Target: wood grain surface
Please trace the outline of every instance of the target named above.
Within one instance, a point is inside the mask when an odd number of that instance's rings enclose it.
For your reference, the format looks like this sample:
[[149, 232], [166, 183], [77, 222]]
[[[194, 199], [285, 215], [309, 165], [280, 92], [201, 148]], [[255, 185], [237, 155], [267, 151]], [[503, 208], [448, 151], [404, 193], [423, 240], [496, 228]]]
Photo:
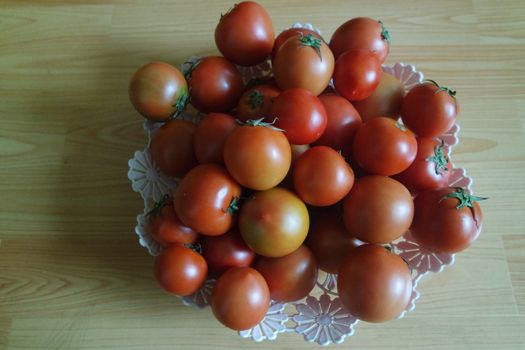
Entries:
[[[133, 192], [126, 176], [128, 159], [146, 143], [141, 119], [127, 100], [127, 82], [135, 69], [150, 60], [164, 60], [177, 65], [193, 54], [216, 53], [213, 31], [221, 12], [228, 10], [234, 1], [49, 0], [45, 1], [0, 1], [0, 349], [291, 349], [318, 348], [295, 334], [282, 334], [277, 341], [258, 343], [240, 338], [214, 320], [209, 309], [200, 310], [183, 306], [179, 300], [161, 291], [152, 277], [152, 258], [139, 245], [133, 231], [136, 215], [142, 211], [142, 200]], [[422, 295], [414, 312], [403, 319], [379, 325], [358, 324], [356, 334], [335, 348], [361, 349], [525, 349], [525, 2], [481, 0], [345, 1], [262, 1], [279, 31], [297, 21], [314, 23], [328, 38], [339, 24], [351, 17], [363, 15], [382, 19], [394, 35], [388, 63], [412, 62], [428, 76], [457, 90], [461, 111], [458, 121], [461, 127], [460, 142], [453, 155], [456, 166], [467, 168], [474, 181], [474, 192], [491, 198], [482, 204], [485, 214], [484, 232], [474, 246], [457, 257], [456, 264], [441, 274], [425, 278], [419, 288]]]

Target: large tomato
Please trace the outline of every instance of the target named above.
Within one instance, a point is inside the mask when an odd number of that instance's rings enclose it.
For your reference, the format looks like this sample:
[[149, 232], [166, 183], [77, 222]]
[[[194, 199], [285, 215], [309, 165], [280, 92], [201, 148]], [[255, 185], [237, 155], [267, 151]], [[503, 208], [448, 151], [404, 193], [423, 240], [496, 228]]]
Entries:
[[414, 201], [415, 209], [414, 219], [410, 229], [413, 236], [424, 248], [437, 253], [455, 253], [463, 250], [467, 248], [476, 240], [480, 233], [483, 219], [481, 208], [477, 202], [486, 198], [478, 197], [471, 195], [465, 190], [461, 188], [457, 188], [448, 187], [445, 188], [422, 192], [418, 194]]
[[362, 177], [356, 181], [352, 189], [344, 201], [344, 222], [345, 226], [351, 235], [365, 242], [382, 244], [391, 242], [405, 233], [411, 225], [414, 214], [414, 205], [412, 197], [409, 191], [400, 182], [385, 176], [372, 175]]
[[237, 118], [242, 121], [254, 120], [264, 118], [268, 119], [274, 99], [280, 94], [281, 90], [274, 86], [266, 84], [258, 85], [246, 90], [240, 98], [236, 113]]
[[169, 64], [162, 62], [152, 62], [138, 69], [131, 79], [129, 87], [129, 96], [132, 103], [136, 110], [146, 118], [156, 121], [163, 121], [167, 120], [172, 116], [183, 111], [186, 105], [188, 94], [188, 90], [186, 80], [180, 71]]
[[231, 116], [227, 114], [217, 113], [210, 113], [198, 123], [193, 139], [193, 144], [196, 157], [200, 164], [210, 163], [224, 164], [223, 155], [224, 147], [226, 140], [233, 130], [237, 125], [235, 119]]
[[199, 234], [192, 229], [182, 224], [176, 215], [171, 197], [166, 196], [163, 200], [156, 204], [154, 208], [147, 214], [148, 220], [148, 231], [155, 240], [163, 245], [167, 245], [171, 243], [190, 244], [195, 242]]
[[150, 147], [150, 152], [152, 159], [157, 167], [166, 174], [173, 177], [182, 177], [197, 164], [193, 148], [193, 138], [196, 128], [195, 124], [188, 121], [176, 119], [168, 122], [159, 128], [153, 137]]
[[216, 236], [226, 233], [232, 227], [236, 206], [236, 202], [241, 194], [241, 187], [228, 173], [222, 166], [210, 163], [197, 166], [188, 173], [182, 180], [176, 189], [174, 195], [174, 204], [177, 215], [182, 222], [196, 231], [205, 235]]
[[240, 232], [247, 245], [258, 254], [267, 257], [280, 257], [289, 254], [298, 248], [304, 241], [308, 232], [309, 222], [309, 218], [308, 211], [304, 203], [292, 192], [283, 188], [276, 187], [266, 191], [254, 193], [243, 205], [240, 212], [238, 224]]
[[274, 43], [275, 36], [272, 22], [270, 16], [263, 7], [255, 2], [249, 1], [244, 1], [237, 4], [228, 12], [222, 16], [215, 30], [215, 42], [220, 52], [231, 61], [239, 65], [248, 66], [257, 64], [263, 61], [271, 54]]
[[336, 62], [333, 77], [333, 81], [336, 91], [344, 97], [351, 101], [357, 101], [362, 100], [370, 96], [378, 86], [380, 82], [382, 74], [381, 64], [377, 59], [372, 52], [364, 50], [350, 50], [340, 55]]
[[342, 303], [351, 314], [364, 321], [371, 322], [384, 322], [398, 317], [407, 306], [411, 298], [413, 285], [409, 268], [403, 259], [381, 246], [365, 244], [350, 251], [341, 264], [337, 280], [337, 288], [339, 297]]
[[283, 31], [275, 38], [274, 46], [272, 52], [272, 60], [275, 54], [284, 43], [291, 37], [311, 34], [315, 38], [319, 39], [324, 42], [324, 40], [318, 33], [312, 30], [305, 28], [290, 28]]

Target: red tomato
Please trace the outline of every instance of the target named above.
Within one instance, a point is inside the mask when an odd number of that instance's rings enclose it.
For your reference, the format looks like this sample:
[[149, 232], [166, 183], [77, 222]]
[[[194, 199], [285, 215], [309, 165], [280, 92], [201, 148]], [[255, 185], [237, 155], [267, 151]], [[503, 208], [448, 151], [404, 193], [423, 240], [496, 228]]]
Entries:
[[215, 56], [210, 56], [202, 59], [195, 64], [190, 70], [188, 80], [191, 104], [197, 109], [202, 112], [227, 112], [233, 109], [237, 104], [243, 92], [244, 86], [241, 74], [236, 66], [223, 57]]
[[293, 173], [294, 188], [301, 199], [308, 204], [315, 206], [327, 206], [335, 204], [344, 198], [351, 189], [354, 182], [354, 175], [351, 168], [340, 154], [332, 148], [325, 146], [314, 146], [300, 156], [294, 164]]
[[233, 130], [237, 125], [235, 119], [231, 116], [227, 114], [217, 113], [210, 113], [198, 123], [193, 139], [193, 144], [196, 157], [200, 164], [210, 163], [224, 164], [223, 155], [224, 147], [226, 140]]
[[272, 117], [277, 118], [276, 127], [283, 129], [290, 143], [299, 145], [312, 143], [318, 139], [323, 133], [326, 127], [327, 122], [326, 111], [322, 103], [317, 97], [307, 90], [299, 88], [294, 88], [283, 91], [274, 101], [271, 112]]
[[193, 136], [196, 129], [196, 125], [190, 121], [178, 120], [172, 120], [160, 127], [158, 131], [154, 134], [150, 147], [150, 152], [152, 160], [159, 169], [166, 174], [173, 177], [182, 177], [196, 165], [197, 163], [193, 149]]
[[389, 51], [389, 47], [390, 33], [384, 26], [382, 22], [370, 18], [362, 17], [350, 19], [335, 30], [330, 42], [330, 47], [336, 59], [346, 51], [353, 49], [367, 50], [373, 52], [376, 57], [381, 64], [385, 61]]
[[241, 187], [228, 173], [222, 166], [210, 163], [197, 166], [186, 175], [179, 184], [174, 193], [174, 200], [175, 210], [179, 218], [184, 224], [205, 235], [216, 236], [226, 233], [233, 226], [236, 201], [239, 197], [241, 193]]
[[308, 247], [302, 245], [295, 251], [285, 256], [276, 258], [259, 257], [255, 265], [255, 269], [259, 271], [267, 282], [270, 292], [270, 296], [272, 300], [284, 302], [289, 302], [299, 300], [307, 296], [316, 284], [318, 272], [314, 255]]
[[282, 92], [276, 87], [271, 85], [257, 85], [245, 91], [241, 98], [237, 107], [236, 117], [242, 121], [254, 120], [264, 118], [268, 119], [274, 99]]
[[265, 60], [271, 54], [275, 37], [272, 20], [264, 8], [255, 2], [249, 1], [244, 1], [237, 4], [228, 12], [222, 16], [215, 30], [215, 42], [220, 52], [227, 58], [234, 63], [245, 66], [255, 65]]
[[235, 330], [244, 330], [249, 329], [260, 323], [265, 316], [268, 310], [270, 302], [270, 295], [268, 286], [262, 275], [254, 269], [249, 267], [236, 267], [228, 270], [218, 279], [213, 289], [210, 304], [213, 313], [218, 320], [225, 326]]
[[251, 265], [255, 258], [255, 254], [244, 242], [238, 231], [235, 229], [223, 235], [212, 237], [211, 236], [203, 237], [201, 241], [202, 253], [203, 256], [207, 262], [210, 273], [215, 276], [220, 275], [228, 269], [232, 267], [245, 267]]
[[344, 201], [344, 222], [345, 226], [351, 235], [365, 242], [382, 244], [391, 242], [405, 233], [409, 228], [413, 218], [414, 212], [414, 204], [410, 193], [400, 182], [385, 176], [372, 175], [362, 177], [356, 181], [352, 189]]
[[167, 245], [171, 243], [190, 244], [195, 242], [199, 234], [192, 229], [182, 224], [175, 213], [171, 197], [165, 197], [161, 202], [157, 203], [153, 209], [147, 214], [148, 220], [148, 231], [155, 240], [156, 241], [163, 245]]
[[309, 218], [308, 211], [304, 203], [293, 193], [283, 188], [276, 187], [266, 191], [254, 193], [243, 205], [240, 212], [238, 225], [241, 234], [248, 246], [258, 254], [267, 257], [280, 257], [291, 253], [297, 249], [304, 241], [308, 232], [309, 222]]
[[439, 86], [435, 81], [427, 81], [412, 88], [405, 97], [403, 101], [401, 113], [404, 124], [419, 136], [428, 137], [436, 137], [442, 135], [452, 127], [456, 119], [459, 108], [459, 106], [455, 97], [456, 92], [444, 87]]
[[472, 196], [462, 188], [456, 188], [449, 187], [445, 188], [422, 192], [414, 199], [415, 210], [414, 219], [410, 229], [413, 236], [423, 247], [433, 252], [440, 253], [456, 253], [467, 248], [476, 240], [480, 233], [483, 219], [481, 208], [477, 202], [486, 198]]
[[383, 322], [391, 320], [399, 316], [407, 306], [412, 295], [413, 285], [409, 268], [403, 259], [381, 246], [366, 244], [354, 249], [346, 256], [340, 267], [337, 280], [337, 289], [341, 302], [351, 314], [364, 321], [371, 322]]
[[130, 81], [129, 90], [129, 97], [133, 105], [138, 112], [146, 118], [156, 121], [165, 121], [184, 110], [186, 106], [188, 95], [188, 90], [186, 80], [180, 71], [176, 68], [164, 62], [153, 62], [143, 66], [137, 70]]
[[340, 55], [336, 62], [333, 76], [333, 80], [336, 91], [341, 95], [351, 101], [357, 101], [362, 100], [370, 96], [378, 86], [380, 82], [382, 74], [381, 64], [376, 58], [372, 52], [363, 50], [350, 50]]
[[272, 60], [275, 54], [284, 43], [291, 37], [304, 35], [310, 34], [314, 37], [323, 41], [324, 43], [324, 39], [316, 32], [312, 30], [304, 28], [290, 28], [283, 31], [276, 37], [272, 53]]
[[203, 257], [190, 249], [180, 245], [175, 244], [167, 247], [160, 255], [155, 258], [154, 269], [155, 276], [157, 280], [164, 289], [171, 293], [182, 296], [190, 295], [196, 292], [205, 281], [207, 273], [207, 264]]
[[361, 166], [370, 173], [389, 176], [397, 174], [407, 169], [414, 160], [417, 153], [417, 142], [414, 134], [399, 123], [390, 118], [382, 117], [376, 117], [362, 124], [357, 133], [354, 139], [353, 146], [353, 153], [354, 157]]
[[327, 44], [322, 40], [311, 34], [293, 36], [284, 42], [274, 56], [272, 67], [277, 84], [282, 89], [301, 88], [306, 89], [316, 96], [322, 93], [328, 85], [334, 70], [334, 57]]

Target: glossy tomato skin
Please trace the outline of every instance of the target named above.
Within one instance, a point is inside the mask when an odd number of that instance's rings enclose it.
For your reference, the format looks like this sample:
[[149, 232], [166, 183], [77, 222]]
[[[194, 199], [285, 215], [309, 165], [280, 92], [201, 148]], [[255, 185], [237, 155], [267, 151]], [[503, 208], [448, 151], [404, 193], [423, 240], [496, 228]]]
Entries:
[[338, 152], [331, 148], [326, 146], [314, 146], [305, 152], [296, 160], [293, 170], [293, 174], [294, 188], [301, 199], [306, 203], [315, 206], [327, 206], [335, 204], [344, 198], [351, 189], [354, 182], [354, 175], [352, 170], [343, 157]]
[[193, 138], [196, 128], [195, 124], [188, 121], [175, 119], [168, 122], [159, 128], [159, 129], [154, 135], [150, 147], [150, 152], [152, 159], [157, 167], [166, 174], [173, 177], [182, 177], [196, 165], [197, 163], [193, 148]]
[[327, 121], [326, 111], [319, 98], [307, 90], [300, 88], [293, 88], [284, 91], [275, 99], [272, 107], [271, 114], [273, 118], [277, 118], [275, 126], [284, 130], [286, 136], [291, 144], [303, 145], [304, 144], [309, 144], [317, 140], [323, 133], [326, 127]]
[[318, 272], [315, 257], [311, 251], [307, 246], [302, 245], [298, 249], [291, 253], [282, 257], [274, 258], [262, 257], [258, 258], [255, 265], [255, 269], [261, 273], [268, 285], [271, 299], [276, 301], [287, 302], [295, 301], [307, 296], [316, 284]]
[[244, 1], [237, 4], [229, 12], [222, 16], [215, 30], [215, 42], [220, 52], [227, 58], [234, 63], [245, 66], [251, 66], [262, 62], [271, 54], [275, 38], [273, 24], [269, 15], [263, 7], [255, 2], [249, 1]]
[[220, 113], [210, 113], [198, 123], [193, 139], [193, 144], [196, 157], [200, 164], [211, 163], [224, 164], [223, 155], [224, 147], [226, 140], [233, 130], [237, 125], [236, 121], [231, 115]]
[[237, 127], [230, 135], [227, 140], [224, 149], [224, 161], [229, 172], [241, 185], [254, 190], [265, 190], [274, 187], [284, 179], [290, 167], [291, 161], [291, 150], [290, 145], [286, 137], [282, 132], [263, 126], [252, 126], [246, 125]]
[[165, 246], [172, 243], [187, 244], [192, 244], [198, 239], [198, 233], [186, 226], [178, 219], [173, 206], [173, 202], [168, 198], [166, 202], [160, 205], [165, 205], [153, 211], [148, 214], [148, 231], [154, 239], [156, 241]]
[[389, 51], [389, 41], [388, 43], [389, 33], [385, 29], [381, 22], [370, 18], [362, 17], [358, 17], [347, 21], [337, 28], [332, 37], [329, 45], [336, 59], [345, 52], [352, 49], [358, 49], [367, 50], [373, 52], [381, 65], [385, 61]]
[[210, 304], [213, 313], [218, 320], [225, 326], [235, 330], [244, 330], [249, 329], [260, 323], [265, 316], [268, 310], [270, 302], [270, 295], [268, 286], [262, 275], [254, 269], [249, 267], [234, 267], [226, 271], [217, 281], [213, 289]]
[[197, 291], [205, 281], [207, 273], [207, 264], [203, 257], [190, 249], [178, 244], [173, 244], [164, 249], [159, 256], [155, 257], [154, 270], [156, 279], [164, 289], [171, 293], [181, 296], [185, 296], [190, 295]]
[[447, 187], [445, 188], [432, 190], [419, 193], [414, 200], [415, 210], [414, 219], [410, 231], [417, 242], [423, 247], [433, 252], [450, 254], [459, 252], [467, 248], [476, 240], [480, 233], [483, 219], [481, 208], [477, 202], [473, 202], [472, 208], [467, 206], [459, 209], [455, 208], [461, 203], [457, 198], [446, 198], [446, 196], [456, 191], [457, 188]]
[[455, 98], [446, 91], [440, 90], [436, 84], [429, 82], [425, 82], [414, 87], [408, 92], [403, 101], [401, 113], [404, 124], [419, 136], [426, 137], [436, 137], [441, 135], [448, 131], [454, 125], [459, 109], [459, 106]]
[[388, 176], [397, 174], [408, 168], [412, 163], [416, 157], [417, 151], [417, 141], [415, 135], [409, 130], [391, 118], [381, 117], [376, 117], [362, 124], [356, 134], [353, 144], [353, 155], [359, 165], [372, 174], [383, 175]]
[[175, 190], [174, 195], [174, 204], [177, 215], [182, 222], [196, 231], [204, 235], [215, 236], [226, 233], [233, 226], [234, 220], [234, 215], [229, 208], [232, 201], [241, 195], [241, 187], [228, 173], [224, 167], [210, 163], [197, 166], [193, 169], [184, 177]]
[[414, 203], [410, 192], [399, 182], [386, 176], [370, 175], [357, 179], [352, 189], [343, 202], [344, 222], [346, 228], [350, 234], [364, 242], [382, 244], [389, 243], [404, 234], [411, 225], [414, 214]]
[[241, 235], [248, 246], [258, 254], [267, 257], [280, 257], [291, 253], [299, 247], [304, 241], [308, 232], [309, 222], [309, 218], [308, 211], [304, 203], [292, 192], [283, 188], [276, 187], [266, 191], [254, 193], [243, 205], [240, 212], [238, 224]]
[[165, 121], [178, 112], [182, 111], [185, 106], [188, 93], [188, 88], [185, 78], [179, 70], [169, 64], [162, 62], [153, 62], [143, 66], [136, 71], [131, 79], [129, 87], [129, 96], [132, 103], [136, 110], [143, 116], [148, 119], [155, 121]]
[[409, 303], [412, 293], [413, 285], [409, 268], [403, 259], [381, 246], [366, 244], [353, 249], [345, 258], [340, 266], [337, 281], [337, 290], [342, 303], [351, 314], [366, 322], [383, 322], [391, 320], [399, 316]]
[[336, 60], [333, 78], [335, 88], [338, 93], [350, 101], [360, 101], [370, 96], [378, 86], [380, 82], [382, 74], [381, 64], [377, 59], [372, 52], [364, 50], [351, 50], [345, 52]]
[[276, 53], [283, 44], [290, 38], [295, 36], [299, 36], [303, 35], [304, 36], [310, 34], [314, 37], [323, 41], [325, 40], [315, 31], [305, 28], [290, 28], [283, 31], [275, 38], [274, 46], [272, 52], [272, 60]]
[[237, 104], [243, 92], [244, 86], [241, 74], [235, 65], [223, 57], [217, 56], [209, 56], [198, 61], [189, 74], [188, 82], [190, 97], [190, 103], [201, 112], [207, 113], [212, 112], [219, 112], [226, 113], [233, 109]]
[[236, 113], [237, 118], [242, 121], [255, 120], [260, 118], [264, 118], [268, 119], [274, 99], [280, 94], [281, 90], [275, 86], [264, 84], [260, 85], [257, 85], [246, 90], [240, 98]]
[[255, 254], [245, 243], [237, 230], [233, 229], [225, 234], [216, 237], [208, 236], [203, 237], [200, 241], [202, 249], [202, 256], [204, 257], [208, 264], [209, 273], [214, 276], [219, 276], [231, 267], [246, 267], [251, 265], [255, 258]]

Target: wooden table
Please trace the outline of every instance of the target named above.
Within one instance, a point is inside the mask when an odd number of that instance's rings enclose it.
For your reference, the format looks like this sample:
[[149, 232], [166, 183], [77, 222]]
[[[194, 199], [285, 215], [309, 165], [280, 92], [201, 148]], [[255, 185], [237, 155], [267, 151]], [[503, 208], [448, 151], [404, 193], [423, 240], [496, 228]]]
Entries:
[[[178, 299], [160, 291], [152, 276], [152, 258], [139, 246], [133, 231], [136, 214], [141, 212], [143, 204], [126, 177], [128, 159], [146, 143], [141, 119], [128, 103], [127, 84], [134, 69], [150, 60], [163, 60], [177, 64], [193, 54], [215, 53], [213, 31], [221, 12], [227, 11], [234, 1], [59, 1], [3, 0], [0, 5], [0, 239], [0, 348], [17, 349], [135, 348], [140, 349], [263, 348], [286, 349], [317, 348], [294, 334], [284, 334], [275, 342], [257, 343], [240, 338], [214, 320], [209, 309], [200, 310], [183, 306]], [[411, 62], [431, 78], [459, 90], [461, 142], [454, 152], [455, 165], [467, 168], [474, 181], [474, 192], [491, 198], [482, 204], [485, 214], [484, 232], [474, 246], [458, 256], [456, 264], [441, 274], [424, 279], [419, 289], [422, 295], [415, 311], [404, 319], [380, 325], [360, 324], [355, 335], [338, 348], [520, 349], [525, 349], [525, 58], [525, 3], [521, 1], [463, 0], [445, 1], [262, 1], [274, 20], [277, 31], [298, 20], [313, 23], [329, 37], [338, 25], [349, 18], [363, 15], [382, 19], [394, 35], [388, 63]]]

